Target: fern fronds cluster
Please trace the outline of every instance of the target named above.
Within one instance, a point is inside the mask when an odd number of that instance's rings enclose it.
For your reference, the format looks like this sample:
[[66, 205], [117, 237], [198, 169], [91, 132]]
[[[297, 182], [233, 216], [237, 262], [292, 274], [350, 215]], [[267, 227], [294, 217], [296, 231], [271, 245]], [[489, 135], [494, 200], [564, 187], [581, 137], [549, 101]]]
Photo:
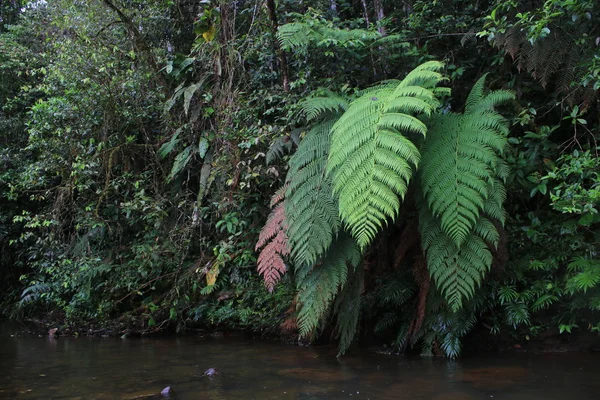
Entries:
[[[545, 88], [552, 88], [558, 95], [563, 95], [570, 104], [589, 103], [597, 94], [595, 90], [581, 86], [582, 75], [580, 61], [583, 56], [582, 47], [573, 40], [576, 36], [554, 28], [548, 36], [533, 41], [529, 40], [528, 36], [523, 27], [517, 24], [494, 36], [493, 42], [494, 46], [511, 56], [519, 71], [526, 71]], [[586, 31], [582, 36], [588, 35]]]
[[[498, 90], [485, 93], [485, 76], [476, 83], [467, 99], [464, 114], [440, 113], [440, 100], [449, 90], [437, 86], [443, 80], [442, 63], [431, 61], [418, 66], [401, 80], [387, 81], [360, 92], [352, 99], [326, 92], [321, 96], [308, 97], [302, 104], [302, 113], [311, 126], [290, 160], [286, 184], [273, 201], [275, 207], [259, 239], [258, 247], [265, 246], [259, 257], [259, 269], [270, 289], [285, 270], [284, 258], [290, 256], [297, 288], [298, 326], [302, 337], [313, 337], [327, 321], [331, 312], [338, 317], [335, 333], [340, 342], [340, 355], [346, 350], [357, 331], [364, 269], [357, 267], [375, 238], [385, 227], [397, 219], [404, 199], [411, 186], [417, 213], [404, 227], [419, 225], [419, 235], [413, 227], [415, 239], [398, 246], [402, 260], [412, 247], [413, 273], [403, 275], [417, 284], [396, 285], [379, 292], [390, 302], [406, 308], [409, 298], [418, 297], [412, 320], [390, 315], [377, 324], [380, 330], [402, 323], [398, 341], [403, 346], [425, 338], [421, 327], [426, 325], [433, 333], [430, 342], [439, 337], [434, 328], [436, 322], [426, 321], [430, 294], [435, 292], [449, 311], [448, 321], [460, 316], [456, 315], [467, 300], [472, 298], [492, 265], [494, 249], [501, 240], [497, 229], [504, 221], [505, 180], [509, 169], [501, 157], [507, 142], [508, 127], [505, 120], [494, 108], [514, 98], [511, 92]], [[452, 332], [441, 345], [447, 354], [455, 354], [460, 331]], [[408, 262], [392, 263], [396, 269]]]

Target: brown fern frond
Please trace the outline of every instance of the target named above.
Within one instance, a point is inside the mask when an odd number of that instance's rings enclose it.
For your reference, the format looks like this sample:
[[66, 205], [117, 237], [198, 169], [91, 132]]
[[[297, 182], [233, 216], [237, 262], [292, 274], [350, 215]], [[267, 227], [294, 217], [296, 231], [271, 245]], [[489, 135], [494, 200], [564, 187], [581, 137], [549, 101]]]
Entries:
[[554, 31], [547, 37], [539, 39], [532, 44], [527, 40], [527, 36], [520, 26], [514, 26], [505, 33], [497, 35], [492, 43], [512, 58], [519, 72], [526, 71], [546, 89], [554, 82], [550, 90], [561, 96], [566, 103], [572, 106], [576, 104], [585, 106], [590, 104], [597, 96], [599, 92], [583, 87], [572, 88], [572, 84], [581, 78], [576, 70], [582, 55], [581, 46], [575, 42], [574, 36], [559, 29]]
[[556, 77], [556, 90], [560, 93], [569, 93], [572, 89], [571, 85], [575, 78], [575, 72], [578, 62], [580, 58], [580, 53], [577, 48], [572, 48], [566, 55], [563, 65]]
[[285, 221], [285, 210], [282, 203], [276, 206], [271, 212], [267, 219], [266, 223], [260, 232], [258, 241], [256, 245], [255, 250], [257, 250], [263, 247], [281, 231], [284, 227], [283, 225]]
[[505, 43], [505, 51], [511, 56], [514, 61], [519, 51], [521, 46], [525, 41], [525, 37], [523, 33], [519, 30], [514, 30], [509, 34], [507, 35]]
[[277, 283], [285, 273], [287, 269], [284, 258], [289, 255], [288, 239], [285, 231], [286, 227], [285, 208], [282, 195], [281, 197], [277, 192], [270, 203], [277, 204], [269, 216], [265, 225], [261, 231], [256, 246], [256, 250], [262, 248], [257, 260], [257, 269], [260, 275], [262, 275], [266, 286], [269, 291], [272, 291]]

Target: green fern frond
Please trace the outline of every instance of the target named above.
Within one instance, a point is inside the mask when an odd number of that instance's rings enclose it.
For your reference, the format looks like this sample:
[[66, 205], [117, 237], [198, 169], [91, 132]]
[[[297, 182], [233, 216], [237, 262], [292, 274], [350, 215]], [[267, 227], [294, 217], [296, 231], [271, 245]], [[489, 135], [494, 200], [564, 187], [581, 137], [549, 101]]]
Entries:
[[456, 243], [441, 227], [438, 220], [425, 207], [421, 207], [420, 214], [420, 228], [422, 239], [422, 246], [426, 254], [428, 269], [437, 287], [444, 296], [448, 304], [454, 312], [459, 310], [464, 299], [473, 297], [475, 290], [481, 283], [485, 275], [489, 270], [493, 261], [493, 257], [487, 243], [496, 246], [499, 239], [498, 233], [493, 224], [484, 218], [479, 218], [474, 227], [459, 247]]
[[50, 285], [43, 283], [36, 283], [30, 286], [29, 286], [22, 291], [19, 303], [18, 303], [20, 308], [30, 303], [37, 301], [42, 298], [43, 294], [51, 291]]
[[310, 266], [314, 264], [327, 250], [340, 229], [341, 223], [338, 214], [338, 205], [332, 194], [331, 179], [324, 174], [330, 145], [330, 132], [335, 120], [331, 120], [317, 125], [312, 128], [300, 144], [297, 151], [290, 160], [288, 176], [289, 180], [286, 198], [286, 215], [288, 224], [287, 233], [291, 249], [291, 253], [296, 265]]
[[[494, 111], [494, 107], [515, 97], [512, 93], [507, 91], [494, 91], [486, 95], [483, 91], [485, 76], [474, 85], [467, 101], [465, 114], [443, 114], [432, 117], [429, 124], [429, 134], [422, 149], [423, 162], [419, 171], [422, 192], [426, 203], [435, 217], [439, 219], [441, 228], [458, 247], [469, 237], [478, 221], [481, 213], [487, 207], [499, 220], [503, 220], [502, 213], [498, 208], [502, 203], [498, 201], [504, 198], [497, 177], [506, 175], [506, 165], [499, 157], [507, 143], [508, 127], [503, 117]], [[487, 202], [493, 193], [495, 198]]]
[[266, 164], [268, 165], [284, 156], [284, 154], [288, 153], [292, 150], [293, 142], [291, 138], [287, 134], [279, 137], [274, 141], [273, 141], [266, 154]]
[[399, 314], [396, 312], [387, 312], [380, 317], [373, 328], [374, 332], [379, 333], [383, 332], [388, 329], [393, 327], [399, 322], [400, 318]]
[[383, 305], [388, 305], [399, 306], [403, 304], [413, 296], [416, 288], [414, 284], [411, 280], [401, 279], [388, 279], [377, 291], [378, 304]]
[[[482, 210], [484, 214], [493, 219], [499, 221], [503, 226], [506, 219], [506, 213], [503, 205], [506, 200], [506, 191], [503, 182], [497, 178], [488, 184], [488, 197], [485, 202]], [[501, 168], [497, 168], [496, 172], [500, 172]], [[499, 165], [506, 163], [503, 160]]]
[[334, 194], [339, 198], [339, 214], [362, 249], [369, 244], [389, 218], [395, 218], [399, 210], [401, 200], [406, 193], [409, 182], [420, 160], [419, 149], [404, 135], [414, 133], [425, 136], [427, 128], [417, 116], [431, 114], [437, 101], [429, 88], [433, 88], [443, 77], [435, 71], [442, 68], [442, 63], [430, 62], [418, 67], [407, 75], [405, 79], [395, 85], [388, 85], [366, 92], [351, 103], [349, 108], [335, 124], [332, 129], [332, 141], [327, 168], [328, 174], [332, 177]]
[[410, 43], [405, 41], [406, 37], [401, 34], [388, 34], [390, 35], [383, 36], [376, 39], [372, 44], [372, 48], [377, 48], [384, 47], [390, 50], [397, 50], [404, 49], [410, 47]]
[[364, 268], [358, 268], [350, 274], [348, 283], [346, 284], [337, 298], [334, 307], [334, 312], [337, 316], [335, 332], [336, 336], [339, 340], [338, 349], [338, 357], [344, 354], [352, 342], [358, 330], [361, 307], [361, 295], [363, 290], [364, 272]]
[[[345, 47], [364, 47], [382, 37], [380, 33], [374, 30], [354, 29], [343, 29], [333, 26], [330, 22], [320, 19], [316, 19], [305, 17], [306, 22], [294, 22], [286, 24], [280, 26], [277, 33], [277, 37], [282, 48], [286, 50], [295, 50], [305, 48], [312, 44], [318, 47], [328, 47], [334, 44], [340, 48]], [[398, 38], [394, 37], [380, 45], [390, 44], [398, 45]]]
[[278, 28], [277, 37], [282, 48], [286, 50], [292, 50], [300, 47], [304, 47], [308, 45], [310, 41], [315, 39], [315, 37], [321, 38], [320, 33], [310, 28], [310, 26], [304, 23], [298, 22], [294, 22], [282, 25]]
[[[414, 86], [419, 86], [432, 91], [440, 82], [448, 80], [447, 78], [442, 75], [439, 71], [444, 68], [444, 63], [436, 61], [428, 61], [416, 67], [409, 73], [407, 75], [398, 86], [396, 90], [399, 92], [404, 88]], [[394, 93], [395, 97], [397, 97], [398, 93]]]
[[310, 122], [328, 113], [336, 114], [347, 110], [349, 103], [348, 99], [330, 91], [326, 91], [323, 96], [313, 97], [309, 97], [302, 102], [301, 109], [308, 122]]
[[296, 269], [296, 275], [298, 294], [298, 322], [301, 337], [307, 337], [313, 334], [330, 309], [335, 296], [346, 283], [349, 267], [353, 268], [357, 266], [360, 261], [360, 252], [354, 240], [346, 235], [340, 235], [322, 261], [307, 273], [307, 268]]

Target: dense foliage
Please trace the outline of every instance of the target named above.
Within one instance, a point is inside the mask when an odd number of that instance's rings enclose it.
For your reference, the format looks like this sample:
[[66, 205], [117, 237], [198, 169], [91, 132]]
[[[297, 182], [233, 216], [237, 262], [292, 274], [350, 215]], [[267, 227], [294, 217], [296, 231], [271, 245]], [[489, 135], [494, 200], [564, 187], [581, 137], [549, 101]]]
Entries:
[[458, 355], [462, 338], [475, 328], [513, 343], [600, 333], [599, 193], [600, 59], [600, 5], [594, 0], [486, 1], [250, 1], [58, 0], [50, 2], [7, 1], [0, 5], [0, 263], [3, 314], [15, 318], [43, 318], [64, 328], [150, 333], [161, 329], [228, 328], [314, 340], [336, 337], [341, 353], [360, 338], [391, 344], [395, 350], [420, 349], [423, 354]]

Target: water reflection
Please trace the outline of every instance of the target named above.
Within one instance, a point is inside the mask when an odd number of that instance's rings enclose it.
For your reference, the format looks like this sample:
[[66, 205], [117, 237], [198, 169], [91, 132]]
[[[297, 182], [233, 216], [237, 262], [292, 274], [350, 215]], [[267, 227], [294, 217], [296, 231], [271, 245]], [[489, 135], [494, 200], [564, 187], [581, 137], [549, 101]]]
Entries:
[[[467, 358], [454, 362], [438, 359], [407, 358], [355, 352], [340, 360], [335, 358], [335, 348], [304, 348], [238, 338], [209, 338], [189, 337], [165, 339], [117, 339], [10, 337], [9, 333], [0, 332], [0, 399], [131, 399], [158, 393], [169, 384], [175, 389], [178, 399], [352, 399], [437, 400], [498, 399], [524, 400], [559, 399], [595, 399], [600, 391], [600, 382], [596, 378], [600, 370], [600, 356], [588, 354], [568, 355], [520, 355]], [[208, 367], [218, 368], [220, 374], [211, 378], [202, 375]]]

